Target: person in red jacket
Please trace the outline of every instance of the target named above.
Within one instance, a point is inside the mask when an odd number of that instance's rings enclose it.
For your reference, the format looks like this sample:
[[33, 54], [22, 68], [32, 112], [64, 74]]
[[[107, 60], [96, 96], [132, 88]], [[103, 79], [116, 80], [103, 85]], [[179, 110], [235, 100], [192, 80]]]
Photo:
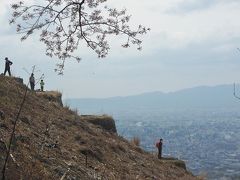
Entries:
[[158, 148], [158, 158], [161, 159], [162, 157], [162, 151], [163, 139], [160, 139], [159, 142], [156, 143], [156, 147]]

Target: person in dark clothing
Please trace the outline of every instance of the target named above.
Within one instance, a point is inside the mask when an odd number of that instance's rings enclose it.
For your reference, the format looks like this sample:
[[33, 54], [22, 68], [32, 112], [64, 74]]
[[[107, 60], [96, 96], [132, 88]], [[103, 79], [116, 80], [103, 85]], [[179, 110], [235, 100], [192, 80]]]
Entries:
[[156, 147], [158, 148], [158, 158], [161, 159], [162, 157], [162, 151], [163, 139], [160, 139], [159, 142], [156, 143]]
[[8, 58], [7, 56], [5, 59], [6, 63], [5, 61], [5, 66], [4, 77], [6, 74], [7, 71], [10, 77], [11, 75], [10, 66], [13, 64]]
[[43, 79], [41, 79], [40, 84], [41, 89], [42, 93], [44, 90], [44, 86], [45, 82], [44, 84]]
[[32, 92], [33, 90], [34, 92], [35, 82], [34, 74], [32, 73], [29, 79], [30, 84]]

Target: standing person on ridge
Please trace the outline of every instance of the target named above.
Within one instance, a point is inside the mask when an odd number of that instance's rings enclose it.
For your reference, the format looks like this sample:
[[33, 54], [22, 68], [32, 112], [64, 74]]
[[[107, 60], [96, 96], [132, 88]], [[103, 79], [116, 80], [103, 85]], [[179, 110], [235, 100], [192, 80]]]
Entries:
[[11, 75], [10, 66], [13, 64], [8, 58], [7, 56], [5, 59], [6, 63], [5, 61], [5, 66], [4, 77], [6, 74], [7, 71], [10, 77]]
[[33, 90], [34, 92], [35, 82], [34, 74], [32, 73], [29, 79], [30, 84], [32, 92]]
[[160, 139], [159, 142], [156, 143], [156, 147], [158, 148], [158, 159], [162, 159], [162, 151], [163, 139]]
[[43, 79], [41, 79], [40, 83], [41, 91], [43, 92], [44, 91], [44, 87], [45, 83], [44, 84]]

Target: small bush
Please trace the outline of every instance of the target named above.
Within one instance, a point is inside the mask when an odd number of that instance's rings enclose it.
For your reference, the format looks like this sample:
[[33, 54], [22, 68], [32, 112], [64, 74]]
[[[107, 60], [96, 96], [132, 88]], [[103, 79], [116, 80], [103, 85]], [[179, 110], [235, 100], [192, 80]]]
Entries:
[[208, 176], [206, 172], [200, 172], [200, 174], [196, 177], [200, 180], [207, 180], [208, 179], [207, 176]]
[[68, 104], [64, 104], [64, 109], [65, 109], [69, 111], [71, 111], [70, 105]]
[[78, 108], [76, 108], [72, 110], [75, 114], [75, 115], [79, 115], [79, 111]]
[[140, 145], [140, 138], [136, 137], [132, 137], [134, 138], [131, 140], [132, 145], [133, 143], [134, 145], [139, 147]]

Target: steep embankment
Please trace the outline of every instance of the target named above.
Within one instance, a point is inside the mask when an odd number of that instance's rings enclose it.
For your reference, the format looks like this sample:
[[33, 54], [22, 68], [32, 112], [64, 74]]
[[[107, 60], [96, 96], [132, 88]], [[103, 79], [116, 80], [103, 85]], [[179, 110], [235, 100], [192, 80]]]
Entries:
[[[74, 112], [67, 108], [61, 106], [61, 102], [58, 97], [54, 102], [54, 94], [50, 93], [50, 95], [46, 94], [32, 92], [28, 92], [27, 98], [22, 111], [17, 127], [7, 170], [6, 175], [6, 179], [60, 179], [79, 179], [83, 180], [96, 179], [182, 179], [196, 179], [182, 167], [176, 166], [172, 163], [168, 161], [161, 161], [130, 143], [126, 140], [114, 133], [114, 125], [106, 126], [106, 121], [112, 122], [110, 117], [79, 116]], [[0, 120], [0, 168], [1, 170], [6, 153], [6, 148], [11, 132], [12, 126], [23, 97], [25, 86], [13, 78], [0, 76], [0, 110], [5, 114], [5, 119]], [[98, 123], [96, 119], [101, 120], [105, 122]]]

